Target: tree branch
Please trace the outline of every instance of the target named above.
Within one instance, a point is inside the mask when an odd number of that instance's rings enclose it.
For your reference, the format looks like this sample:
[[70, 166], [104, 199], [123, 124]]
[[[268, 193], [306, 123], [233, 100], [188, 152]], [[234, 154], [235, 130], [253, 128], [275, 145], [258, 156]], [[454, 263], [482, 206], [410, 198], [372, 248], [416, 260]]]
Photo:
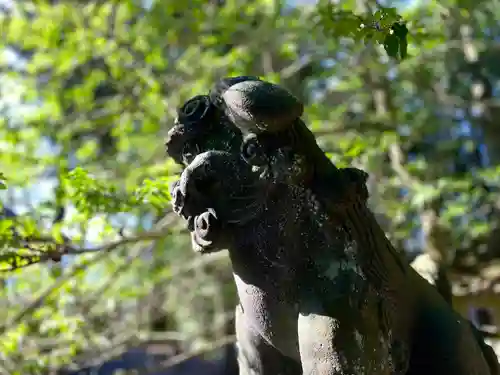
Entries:
[[[72, 254], [82, 254], [86, 252], [97, 253], [93, 258], [75, 266], [71, 271], [64, 275], [52, 285], [50, 286], [14, 317], [4, 324], [0, 326], [0, 334], [4, 333], [9, 329], [18, 324], [28, 315], [32, 313], [42, 306], [43, 302], [52, 294], [57, 291], [69, 280], [77, 274], [91, 265], [95, 264], [106, 257], [109, 253], [119, 247], [124, 245], [146, 241], [153, 241], [164, 237], [171, 233], [167, 228], [156, 231], [144, 232], [133, 237], [125, 238], [109, 243], [93, 249], [73, 249]], [[138, 247], [130, 252], [131, 255], [141, 251], [143, 247]]]

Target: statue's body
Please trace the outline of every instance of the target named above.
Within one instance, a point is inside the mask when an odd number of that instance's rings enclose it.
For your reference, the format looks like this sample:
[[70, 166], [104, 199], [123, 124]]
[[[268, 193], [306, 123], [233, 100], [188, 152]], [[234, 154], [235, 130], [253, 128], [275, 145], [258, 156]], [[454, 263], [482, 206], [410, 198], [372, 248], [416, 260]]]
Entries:
[[[497, 374], [485, 358], [483, 344], [474, 335], [469, 324], [454, 311], [429, 283], [420, 277], [391, 245], [366, 206], [365, 174], [360, 170], [335, 168], [323, 154], [300, 119], [301, 109], [272, 119], [269, 111], [259, 118], [261, 107], [255, 106], [243, 114], [227, 103], [228, 99], [239, 100], [238, 96], [225, 94], [235, 81], [227, 80], [227, 84], [207, 102], [217, 104], [219, 112], [214, 108], [205, 125], [181, 116], [177, 127], [171, 132], [168, 147], [169, 154], [187, 167], [173, 190], [174, 210], [186, 218], [192, 231], [193, 247], [200, 252], [211, 252], [227, 248], [230, 254], [240, 302], [236, 320], [241, 375], [360, 374], [445, 374], [468, 375]], [[297, 105], [291, 100], [282, 107]]]

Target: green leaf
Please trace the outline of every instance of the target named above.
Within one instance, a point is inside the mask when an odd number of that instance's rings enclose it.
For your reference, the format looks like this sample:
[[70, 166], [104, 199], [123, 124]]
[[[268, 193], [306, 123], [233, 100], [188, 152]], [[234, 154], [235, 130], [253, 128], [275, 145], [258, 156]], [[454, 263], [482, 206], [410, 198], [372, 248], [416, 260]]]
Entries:
[[6, 185], [5, 181], [0, 180], [0, 190], [6, 190], [7, 188], [7, 183]]
[[407, 28], [406, 23], [397, 22], [392, 25], [392, 29], [393, 33], [398, 39], [398, 44], [399, 55], [401, 59], [405, 59], [407, 56], [407, 51], [408, 43], [407, 38], [408, 32], [409, 32]]
[[435, 187], [430, 185], [423, 185], [416, 187], [414, 186], [415, 191], [412, 196], [411, 200], [413, 207], [421, 208], [427, 203], [438, 197], [441, 191]]
[[399, 51], [400, 46], [399, 39], [396, 35], [392, 34], [387, 34], [384, 41], [384, 48], [386, 52], [390, 57], [394, 58], [398, 58], [400, 50]]

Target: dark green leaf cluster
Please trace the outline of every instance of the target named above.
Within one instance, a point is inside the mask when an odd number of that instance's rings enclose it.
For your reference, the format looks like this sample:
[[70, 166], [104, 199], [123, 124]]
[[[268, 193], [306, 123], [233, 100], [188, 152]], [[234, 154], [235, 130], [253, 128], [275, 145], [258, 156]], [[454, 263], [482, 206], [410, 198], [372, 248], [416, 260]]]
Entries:
[[336, 5], [328, 2], [324, 5], [319, 7], [320, 24], [326, 34], [337, 38], [342, 37], [348, 37], [357, 40], [363, 40], [365, 44], [372, 42], [382, 45], [389, 56], [396, 59], [402, 60], [407, 57], [408, 40], [407, 37], [409, 32], [406, 23], [398, 13], [396, 8], [379, 6], [379, 9], [372, 14], [359, 14], [352, 11], [344, 10], [338, 10]]

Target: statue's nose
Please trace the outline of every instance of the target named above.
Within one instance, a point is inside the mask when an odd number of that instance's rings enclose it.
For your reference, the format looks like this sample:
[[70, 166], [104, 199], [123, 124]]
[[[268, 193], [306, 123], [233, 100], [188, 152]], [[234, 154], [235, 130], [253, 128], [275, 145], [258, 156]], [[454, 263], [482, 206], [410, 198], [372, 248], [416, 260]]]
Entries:
[[173, 211], [181, 216], [181, 212], [183, 208], [185, 200], [185, 196], [182, 191], [179, 185], [181, 183], [178, 181], [176, 181], [171, 188], [171, 192]]
[[175, 126], [168, 131], [165, 141], [165, 150], [168, 155], [174, 159], [178, 163], [182, 162], [182, 149], [184, 141], [182, 134]]
[[175, 132], [176, 134], [175, 128], [173, 128], [168, 131], [165, 141], [165, 145], [167, 152], [167, 154], [172, 147], [173, 141], [174, 139], [175, 141]]
[[165, 149], [167, 154], [174, 159], [174, 161], [180, 165], [187, 166], [198, 154], [202, 153], [201, 149], [195, 138], [184, 131], [176, 127], [174, 127], [168, 131], [165, 141]]

